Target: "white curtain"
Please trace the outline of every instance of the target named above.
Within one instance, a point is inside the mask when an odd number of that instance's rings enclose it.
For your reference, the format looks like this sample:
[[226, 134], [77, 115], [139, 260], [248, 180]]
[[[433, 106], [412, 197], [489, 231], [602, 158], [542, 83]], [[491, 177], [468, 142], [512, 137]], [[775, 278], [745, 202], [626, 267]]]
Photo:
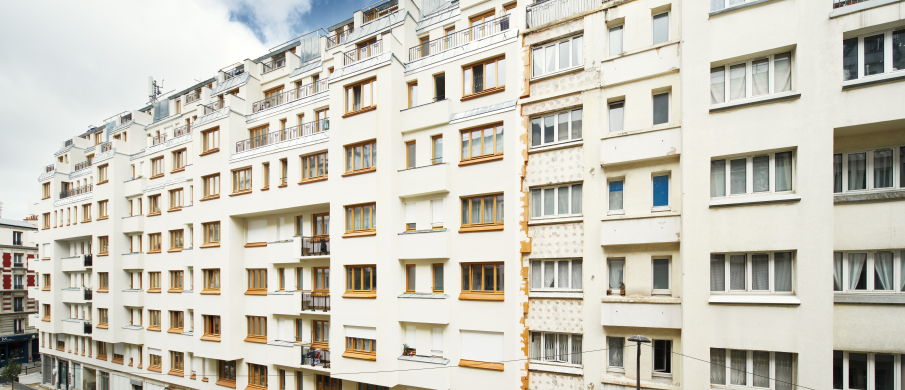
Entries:
[[570, 358], [572, 364], [582, 364], [582, 335], [572, 335], [571, 338], [571, 360]]
[[770, 180], [769, 165], [769, 156], [757, 156], [753, 158], [753, 192], [765, 192], [770, 190], [769, 185]]
[[570, 278], [569, 267], [569, 261], [559, 261], [557, 265], [558, 267], [558, 277], [557, 288], [569, 288], [570, 284], [569, 282]]
[[855, 290], [859, 283], [863, 267], [865, 266], [866, 260], [866, 253], [849, 253], [849, 290]]
[[[711, 104], [716, 104], [725, 102], [725, 67], [719, 67], [717, 68], [712, 68], [710, 74], [710, 82]], [[716, 1], [724, 1], [722, 0], [713, 0]]]
[[569, 343], [570, 335], [566, 334], [557, 334], [556, 336], [558, 340], [557, 344], [557, 353], [558, 355], [556, 360], [562, 362], [568, 362], [570, 353], [569, 348]]
[[571, 289], [582, 289], [582, 260], [572, 260], [571, 273], [572, 278], [571, 281]]
[[760, 59], [752, 62], [752, 96], [757, 96], [769, 93], [769, 59]]
[[775, 191], [788, 191], [792, 190], [792, 152], [785, 152], [775, 154], [775, 174], [776, 186]]
[[556, 360], [555, 353], [556, 353], [555, 348], [556, 334], [544, 334], [544, 360]]
[[617, 102], [609, 105], [609, 133], [619, 132], [623, 131], [624, 117], [624, 102]]
[[893, 280], [894, 276], [893, 263], [893, 252], [877, 252], [874, 256], [875, 280], [874, 290], [893, 290]]
[[725, 366], [726, 356], [725, 357], [726, 350], [722, 349], [710, 348], [710, 355], [711, 368], [710, 372], [711, 384], [717, 384], [726, 385], [726, 370]]
[[875, 150], [874, 153], [874, 188], [884, 188], [893, 186], [893, 157], [891, 149]]
[[608, 344], [609, 366], [614, 367], [623, 367], [623, 352], [624, 338], [612, 337], [608, 337]]
[[834, 252], [834, 291], [843, 291], [843, 255], [841, 252]]
[[864, 153], [848, 154], [848, 189], [853, 190], [866, 189], [866, 154]]
[[561, 187], [557, 189], [557, 214], [569, 214], [570, 209], [569, 206], [569, 187]]
[[747, 351], [741, 350], [732, 350], [730, 358], [731, 363], [730, 364], [731, 369], [730, 374], [731, 385], [739, 385], [743, 386], [747, 385]]
[[769, 290], [769, 257], [765, 254], [756, 254], [752, 256], [752, 290]]
[[623, 210], [623, 181], [613, 181], [609, 183], [609, 210]]
[[555, 189], [552, 188], [548, 189], [544, 189], [544, 215], [555, 215], [554, 201], [555, 203]]
[[530, 348], [529, 359], [534, 360], [541, 360], [541, 333], [537, 332], [531, 332], [530, 337]]
[[746, 97], [746, 64], [738, 64], [730, 67], [730, 72], [729, 76], [730, 82], [730, 100], [734, 100], [744, 98]]
[[747, 159], [736, 159], [730, 161], [730, 194], [742, 194], [746, 193], [746, 183]]
[[544, 74], [544, 63], [543, 58], [544, 48], [533, 49], [532, 55], [533, 71], [533, 78]]
[[571, 186], [571, 192], [572, 196], [571, 201], [571, 214], [582, 214], [582, 184], [576, 184]]
[[542, 275], [541, 266], [541, 261], [531, 261], [531, 283], [530, 287], [533, 289], [540, 288], [542, 287], [541, 280]]
[[711, 163], [711, 172], [710, 177], [711, 181], [710, 185], [711, 193], [711, 197], [720, 197], [725, 196], [726, 183], [725, 160], [713, 160]]
[[555, 261], [544, 261], [544, 288], [553, 288], [555, 281]]
[[779, 252], [774, 255], [774, 291], [781, 292], [792, 292], [792, 256], [791, 252]]
[[711, 291], [725, 291], [725, 255], [719, 254], [712, 254], [710, 261], [710, 281]]
[[746, 255], [730, 255], [730, 290], [746, 290]]
[[753, 386], [755, 387], [768, 388], [770, 383], [770, 356], [769, 352], [761, 351], [753, 351]]
[[789, 390], [793, 389], [793, 382], [792, 363], [793, 358], [791, 353], [775, 352], [775, 368], [776, 372], [775, 374], [776, 390]]
[[538, 217], [542, 216], [541, 210], [542, 198], [541, 193], [542, 189], [532, 189], [531, 192], [531, 217]]
[[791, 53], [784, 53], [778, 54], [774, 57], [775, 83], [774, 93], [790, 91], [792, 82], [791, 77]]
[[610, 270], [609, 275], [609, 287], [613, 289], [619, 289], [621, 284], [623, 281], [624, 260], [610, 260], [609, 263]]

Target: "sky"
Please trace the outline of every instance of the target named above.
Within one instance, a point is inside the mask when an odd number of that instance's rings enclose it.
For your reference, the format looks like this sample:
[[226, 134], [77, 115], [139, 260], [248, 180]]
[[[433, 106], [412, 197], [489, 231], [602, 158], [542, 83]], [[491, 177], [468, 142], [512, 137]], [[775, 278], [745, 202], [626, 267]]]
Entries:
[[147, 76], [162, 80], [165, 92], [189, 87], [197, 82], [214, 76], [218, 70], [232, 64], [267, 53], [268, 49], [318, 28], [325, 28], [351, 17], [353, 12], [370, 4], [369, 0], [159, 0], [155, 1], [111, 0], [43, 0], [39, 1], [2, 1], [0, 16], [0, 173], [0, 218], [20, 219], [27, 217], [27, 203], [39, 201], [41, 194], [37, 180], [43, 167], [54, 161], [53, 153], [62, 148], [62, 142], [102, 123], [106, 119], [124, 111], [137, 109], [147, 104]]

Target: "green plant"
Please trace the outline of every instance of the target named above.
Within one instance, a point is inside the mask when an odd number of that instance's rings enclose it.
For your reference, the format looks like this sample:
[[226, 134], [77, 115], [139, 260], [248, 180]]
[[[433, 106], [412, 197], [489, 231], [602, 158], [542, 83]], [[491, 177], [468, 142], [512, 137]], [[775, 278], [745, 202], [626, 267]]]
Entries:
[[17, 360], [17, 356], [11, 356], [6, 367], [0, 372], [0, 376], [5, 381], [11, 383], [17, 381], [18, 377], [22, 370], [21, 364]]

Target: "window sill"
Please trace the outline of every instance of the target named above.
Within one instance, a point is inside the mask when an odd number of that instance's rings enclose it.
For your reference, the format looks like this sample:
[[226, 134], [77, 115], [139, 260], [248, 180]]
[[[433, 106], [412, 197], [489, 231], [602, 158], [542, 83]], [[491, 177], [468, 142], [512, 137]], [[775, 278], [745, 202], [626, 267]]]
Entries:
[[534, 218], [529, 219], [528, 226], [532, 226], [552, 224], [569, 223], [579, 223], [584, 221], [584, 216], [567, 216], [565, 217], [556, 217]]
[[376, 171], [376, 166], [373, 166], [368, 168], [357, 170], [347, 172], [341, 175], [341, 177], [355, 176], [356, 175], [374, 172]]
[[218, 379], [215, 383], [216, 385], [235, 389], [236, 387], [236, 381], [223, 379]]
[[200, 339], [200, 340], [205, 341], [220, 342], [221, 340], [221, 336], [209, 335], [203, 335]]
[[835, 9], [828, 15], [830, 19], [853, 13], [862, 11], [873, 8], [895, 3], [902, 1], [903, 0], [872, 0], [870, 1], [861, 3], [847, 6], [841, 8]]
[[[625, 371], [624, 368], [618, 367], [607, 367], [607, 373], [601, 375], [601, 382], [605, 385], [616, 385], [614, 387], [620, 388], [624, 387], [629, 388], [634, 388], [636, 385], [636, 380], [633, 378], [628, 378], [624, 376]], [[660, 382], [656, 382], [649, 380], [640, 380], [640, 387], [644, 389], [663, 390], [678, 390], [680, 387]], [[655, 377], [659, 376], [655, 374], [651, 375]]]
[[175, 212], [180, 211], [182, 210], [182, 206], [178, 206], [180, 207], [176, 207], [168, 209], [167, 212]]
[[124, 363], [123, 359], [117, 359], [115, 358], [111, 360], [111, 363], [118, 364], [123, 365], [121, 364], [125, 364]]
[[349, 112], [341, 116], [341, 118], [346, 118], [360, 114], [376, 110], [377, 106], [373, 105], [356, 111]]
[[48, 287], [45, 287], [40, 290], [42, 291], [48, 291], [52, 290]]
[[162, 371], [161, 367], [150, 366], [146, 369], [149, 371], [158, 372], [158, 373], [162, 373]]
[[329, 178], [325, 174], [325, 176], [318, 177], [306, 179], [299, 182], [297, 184], [301, 185], [306, 184], [323, 181], [325, 181]]
[[147, 254], [157, 254], [161, 253], [161, 250], [150, 250], [152, 251], [148, 251]]
[[264, 296], [268, 295], [266, 290], [249, 290], [244, 293], [244, 295]]
[[764, 3], [769, 2], [774, 0], [755, 0], [725, 8], [723, 9], [710, 12], [709, 15], [711, 17], [725, 13], [728, 13], [740, 9], [758, 5]]
[[504, 371], [504, 367], [503, 363], [495, 363], [460, 359], [458, 366], [461, 367], [473, 368], [491, 370], [500, 371]]
[[159, 288], [152, 288], [148, 290], [147, 289], [147, 293], [160, 293], [163, 291]]
[[463, 160], [459, 162], [458, 166], [465, 166], [484, 163], [489, 162], [502, 160], [504, 156], [503, 154], [494, 155], [477, 157], [475, 157], [467, 160]]
[[496, 231], [500, 231], [504, 230], [504, 224], [499, 224], [497, 225], [482, 226], [466, 227], [460, 227], [457, 233], [466, 233], [481, 232]]
[[100, 185], [105, 184], [109, 182], [109, 180], [104, 180], [99, 182], [95, 185]]
[[[896, 81], [905, 80], [905, 71], [900, 70], [878, 75], [864, 77], [852, 80], [844, 81], [842, 84], [842, 90], [844, 91], [879, 84]], [[865, 2], [860, 4], [866, 4]], [[875, 1], [877, 0], [870, 0]]]
[[251, 189], [246, 189], [248, 190], [244, 190], [236, 192], [229, 194], [230, 197], [243, 195], [250, 194], [251, 194], [253, 190]]
[[648, 296], [624, 297], [619, 295], [617, 290], [614, 295], [604, 296], [600, 299], [602, 303], [627, 303], [650, 304], [682, 304], [681, 298], [666, 296]]
[[359, 359], [363, 360], [376, 361], [376, 354], [367, 353], [361, 352], [350, 351], [346, 351], [341, 355], [345, 358]]
[[168, 253], [177, 252], [181, 252], [183, 248], [172, 248], [167, 251]]
[[579, 66], [574, 66], [538, 76], [533, 76], [529, 81], [533, 83], [535, 82], [542, 81], [564, 75], [572, 73], [577, 73], [577, 71], [583, 71], [585, 66], [581, 65]]
[[184, 372], [182, 371], [175, 370], [171, 370], [166, 374], [179, 377], [184, 377]]
[[96, 256], [99, 257], [105, 257], [109, 255], [109, 253], [107, 252], [103, 252], [105, 253], [100, 253]]
[[800, 196], [794, 193], [788, 193], [784, 194], [759, 194], [733, 196], [715, 199], [712, 199], [709, 204], [710, 208], [744, 205], [766, 204], [773, 203], [798, 202], [802, 199]]
[[253, 384], [248, 384], [245, 390], [267, 390], [267, 387]]
[[267, 247], [267, 242], [255, 242], [253, 243], [248, 243], [244, 245], [244, 248]]
[[801, 301], [794, 295], [758, 294], [720, 294], [716, 295], [710, 295], [709, 304], [735, 304], [744, 305], [748, 304], [755, 305], [800, 305]]
[[711, 105], [709, 111], [711, 113], [756, 105], [800, 98], [802, 93], [792, 91], [784, 92], [749, 98], [742, 99]]
[[209, 248], [220, 247], [220, 243], [218, 242], [214, 243], [206, 243], [200, 246], [200, 248]]
[[838, 193], [834, 194], [834, 204], [846, 204], [857, 203], [878, 202], [895, 201], [905, 199], [905, 189], [897, 188], [886, 188], [888, 189], [872, 190], [866, 190], [850, 191], [842, 193]]
[[278, 184], [277, 188], [284, 188], [288, 186], [289, 185], [284, 183], [279, 185]]
[[259, 188], [259, 191], [268, 191], [270, 189], [269, 185], [264, 187], [263, 186], [260, 190]]
[[168, 293], [181, 293], [185, 290], [182, 288], [172, 288], [167, 290]]
[[857, 304], [880, 305], [905, 305], [905, 294], [895, 292], [883, 293], [843, 293], [837, 292], [834, 296], [834, 304]]
[[180, 334], [184, 333], [184, 328], [171, 328], [167, 330], [167, 333]]
[[171, 174], [174, 173], [185, 171], [185, 167], [180, 167], [182, 168], [175, 169], [171, 171]]
[[107, 288], [100, 288], [95, 292], [102, 293], [108, 293], [109, 289]]
[[562, 299], [583, 299], [583, 291], [529, 291], [529, 298], [539, 298]]
[[149, 331], [161, 332], [162, 331], [161, 327], [157, 326], [150, 326], [146, 329]]
[[505, 86], [506, 85], [502, 86], [486, 89], [480, 92], [469, 95], [463, 96], [459, 101], [465, 101], [475, 99], [492, 94], [505, 91]]
[[365, 299], [376, 299], [376, 291], [366, 291], [364, 292], [345, 292], [342, 296], [342, 298]]
[[264, 344], [268, 343], [266, 337], [254, 336], [248, 336], [243, 340], [246, 342]]
[[538, 371], [561, 374], [576, 375], [583, 375], [583, 370], [581, 366], [577, 366], [561, 363], [554, 363], [539, 361], [529, 361], [529, 365], [528, 369], [531, 371]]
[[469, 292], [461, 292], [458, 298], [460, 300], [490, 301], [504, 301], [504, 293], [491, 293]]
[[[91, 219], [84, 219], [86, 220], [82, 220], [81, 223], [88, 223], [92, 221]], [[60, 227], [62, 227], [61, 225]]]
[[44, 200], [49, 199], [52, 197], [48, 196], [46, 197], [44, 197], [40, 200]]
[[[50, 318], [42, 318], [41, 321], [46, 322], [50, 322]], [[97, 328], [101, 328], [100, 324], [99, 326], [98, 324]], [[105, 328], [107, 327], [102, 327]]]
[[218, 194], [216, 195], [212, 195], [201, 198], [199, 201], [206, 201], [220, 198], [220, 195]]
[[105, 216], [101, 217], [98, 217], [97, 219], [98, 221], [103, 220], [105, 220], [109, 218], [109, 216]]
[[164, 175], [162, 172], [161, 174], [155, 175], [150, 176], [149, 179], [154, 180], [152, 179], [160, 178], [164, 177]]
[[220, 295], [220, 291], [218, 290], [203, 290], [199, 293], [202, 295]]
[[95, 357], [97, 358], [95, 359], [105, 361], [107, 360], [107, 355], [99, 355]]
[[532, 154], [550, 151], [583, 146], [583, 139], [576, 139], [572, 140], [535, 146], [530, 146], [528, 153]]
[[367, 236], [375, 236], [376, 234], [376, 229], [375, 231], [371, 231], [355, 232], [346, 233], [341, 237], [344, 238], [364, 237]]
[[198, 156], [204, 156], [218, 152], [219, 152], [219, 148], [214, 148], [203, 152]]
[[[155, 212], [152, 212], [147, 214], [146, 216], [148, 217], [159, 216], [163, 214], [159, 211]], [[83, 222], [85, 222], [84, 220]]]

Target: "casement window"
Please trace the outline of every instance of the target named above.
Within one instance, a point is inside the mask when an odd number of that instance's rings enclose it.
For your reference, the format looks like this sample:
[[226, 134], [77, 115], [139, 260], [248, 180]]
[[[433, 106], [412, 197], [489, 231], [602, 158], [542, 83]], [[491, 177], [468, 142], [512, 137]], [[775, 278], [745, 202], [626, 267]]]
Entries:
[[896, 30], [889, 30], [843, 40], [843, 81], [902, 71], [905, 70], [905, 28], [900, 27]]
[[621, 337], [607, 337], [607, 364], [609, 368], [616, 368], [616, 372], [624, 368], [624, 350], [625, 338]]
[[[149, 216], [154, 215], [158, 215], [161, 213], [160, 202], [160, 195], [154, 195], [148, 197], [149, 209]], [[90, 207], [89, 209], [88, 208], [90, 214]]]
[[417, 272], [416, 265], [412, 264], [407, 264], [405, 267], [405, 292], [410, 293], [414, 293], [416, 290], [416, 278]]
[[416, 202], [404, 202], [405, 231], [415, 231], [417, 226], [416, 219]]
[[86, 222], [92, 221], [91, 220], [91, 204], [86, 204], [82, 206], [83, 220], [81, 221]]
[[48, 183], [43, 183], [42, 186], [42, 191], [43, 195], [42, 199], [47, 199], [51, 197], [51, 192], [50, 194], [51, 189], [49, 181]]
[[184, 247], [184, 232], [183, 228], [178, 230], [173, 230], [169, 232], [170, 235], [169, 239], [170, 243], [170, 250], [181, 249]]
[[170, 328], [168, 332], [175, 333], [182, 333], [184, 326], [184, 313], [181, 311], [169, 311]]
[[162, 177], [164, 174], [164, 159], [161, 155], [161, 157], [155, 158], [151, 160], [152, 174], [151, 178]]
[[[902, 389], [905, 376], [898, 373], [905, 373], [905, 355], [870, 352], [854, 352], [835, 350], [833, 354], [833, 389], [848, 390], [860, 389], [869, 390], [885, 390]], [[898, 375], [899, 386], [895, 386]]]
[[203, 276], [204, 280], [203, 291], [220, 291], [220, 269], [207, 269], [203, 271]]
[[180, 372], [184, 371], [184, 353], [180, 352], [170, 351], [171, 368], [170, 366], [171, 371], [175, 371]]
[[500, 123], [479, 128], [466, 130], [461, 130], [462, 149], [461, 158], [463, 161], [472, 159], [492, 157], [503, 154], [504, 145], [503, 140], [503, 125]]
[[609, 133], [613, 133], [622, 132], [624, 129], [624, 109], [625, 103], [624, 99], [619, 101], [615, 101], [608, 104]]
[[270, 164], [268, 163], [263, 163], [262, 166], [262, 181], [263, 183], [262, 190], [267, 189], [269, 188], [270, 180], [269, 181], [270, 173]]
[[720, 197], [766, 193], [779, 193], [793, 191], [794, 173], [793, 174], [794, 154], [791, 150], [783, 152], [766, 153], [711, 160], [711, 198]]
[[468, 263], [462, 265], [462, 292], [489, 294], [497, 294], [502, 295], [504, 291], [504, 265], [501, 263]]
[[624, 25], [620, 25], [609, 28], [608, 34], [609, 40], [609, 51], [608, 49], [609, 56], [613, 56], [621, 54], [623, 51], [623, 45]]
[[444, 264], [432, 264], [432, 291], [436, 293], [442, 293], [444, 290]]
[[406, 163], [405, 168], [407, 169], [416, 168], [416, 141], [413, 140], [405, 142], [406, 159]]
[[[329, 128], [329, 108], [325, 108], [320, 110], [315, 110], [315, 132], [327, 131]], [[301, 121], [299, 124], [301, 125]]]
[[655, 45], [665, 42], [669, 41], [669, 12], [662, 12], [664, 13], [657, 14], [652, 17], [652, 33], [653, 39], [652, 44]]
[[[313, 217], [313, 223], [312, 223], [315, 236], [325, 236], [329, 235], [329, 231], [330, 217], [329, 213], [323, 213], [321, 214], [314, 214]], [[299, 230], [299, 235], [301, 235], [301, 230]]]
[[431, 140], [432, 148], [431, 160], [431, 164], [438, 164], [443, 163], [443, 138], [442, 134], [440, 135], [432, 136]]
[[582, 365], [582, 335], [544, 332], [530, 332], [529, 360], [539, 362], [550, 362], [574, 365]]
[[266, 291], [267, 287], [267, 269], [247, 269], [248, 285], [248, 291]]
[[[107, 325], [108, 323], [108, 309], [100, 308], [98, 310], [98, 324], [101, 325]], [[44, 305], [45, 309], [49, 310], [49, 305]], [[47, 318], [50, 315], [46, 315]]]
[[834, 252], [834, 291], [841, 292], [872, 292], [905, 293], [905, 251], [895, 250], [887, 250], [885, 251], [864, 251]]
[[251, 167], [245, 168], [232, 171], [232, 178], [233, 182], [232, 191], [233, 193], [237, 193], [245, 191], [251, 191], [252, 187], [252, 171]]
[[280, 182], [281, 180], [280, 186], [284, 186], [287, 185], [288, 175], [288, 159], [283, 158], [285, 159], [280, 159]]
[[162, 357], [161, 355], [149, 354], [150, 361], [149, 364], [148, 369], [153, 371], [155, 369], [161, 369], [162, 367]]
[[531, 147], [544, 146], [557, 143], [582, 139], [582, 115], [583, 111], [581, 108], [536, 118], [531, 119]]
[[329, 342], [329, 338], [330, 326], [328, 321], [312, 320], [312, 326], [313, 330], [312, 341], [315, 343], [321, 343], [322, 347], [326, 348]]
[[[50, 290], [51, 284], [51, 275], [49, 274], [43, 274], [42, 277], [43, 286], [42, 289], [45, 290]], [[106, 288], [106, 284], [105, 284], [101, 287], [100, 282], [99, 285], [99, 290], [100, 288]], [[99, 273], [99, 278], [102, 273]]]
[[267, 318], [259, 316], [246, 316], [247, 320], [247, 332], [248, 338], [266, 339], [267, 333]]
[[285, 275], [285, 268], [281, 267], [277, 269], [278, 275], [278, 290], [281, 291], [285, 291], [286, 284]]
[[445, 89], [445, 73], [441, 73], [433, 76], [434, 86], [434, 97], [433, 101], [439, 101], [446, 100]]
[[303, 181], [321, 178], [326, 178], [328, 175], [327, 164], [328, 166], [328, 151], [317, 153], [301, 157], [302, 165], [302, 175], [301, 180]]
[[491, 91], [500, 89], [505, 86], [505, 58], [498, 58], [463, 67], [463, 98], [486, 91]]
[[418, 82], [412, 82], [407, 84], [408, 98], [408, 108], [415, 107], [418, 105], [417, 91], [418, 92]]
[[182, 149], [177, 151], [172, 152], [172, 158], [173, 172], [179, 171], [184, 169], [187, 163], [187, 153], [186, 149]]
[[204, 241], [204, 245], [213, 244], [219, 244], [220, 240], [220, 222], [211, 222], [207, 223], [203, 223]]
[[793, 86], [792, 79], [792, 52], [785, 52], [752, 59], [743, 62], [739, 62], [711, 68], [710, 74], [711, 104], [718, 104], [731, 101], [791, 91]]
[[848, 152], [834, 155], [834, 193], [845, 193], [871, 191], [905, 187], [905, 146]]
[[503, 194], [490, 195], [466, 198], [461, 198], [462, 204], [462, 227], [473, 227], [499, 225], [503, 225], [504, 221], [504, 201]]
[[346, 292], [376, 292], [376, 266], [372, 265], [354, 265], [356, 266], [346, 265], [346, 276], [347, 280], [346, 287]]
[[154, 233], [149, 235], [149, 240], [150, 244], [149, 253], [160, 253], [162, 240], [161, 237], [161, 233]]
[[98, 180], [97, 184], [102, 184], [107, 182], [108, 180], [108, 168], [109, 164], [104, 164], [98, 167]]
[[670, 210], [669, 204], [669, 197], [670, 177], [669, 173], [664, 175], [652, 176], [652, 186], [653, 190], [652, 197], [652, 211], [666, 211]]
[[373, 231], [376, 231], [376, 203], [369, 203], [371, 204], [354, 205], [345, 207], [346, 211], [346, 233]]
[[609, 289], [618, 290], [624, 287], [624, 279], [625, 263], [625, 259], [607, 259], [608, 269], [608, 273]]
[[710, 353], [711, 366], [710, 371], [711, 384], [753, 388], [768, 388], [778, 390], [790, 390], [796, 387], [794, 383], [795, 358], [796, 354], [780, 352], [736, 350], [711, 348]]
[[149, 326], [148, 330], [160, 330], [161, 326], [161, 314], [160, 310], [149, 310], [149, 315], [150, 319]]
[[51, 227], [50, 226], [51, 217], [49, 212], [43, 214], [43, 228], [47, 229]]
[[654, 94], [652, 99], [653, 115], [653, 125], [657, 125], [669, 123], [670, 115], [669, 117], [670, 109], [670, 93], [668, 92]]
[[672, 340], [652, 340], [653, 354], [653, 373], [656, 374], [665, 375], [672, 374]]
[[345, 91], [346, 98], [345, 103], [346, 113], [352, 113], [370, 108], [377, 105], [374, 99], [376, 88], [376, 79], [371, 79], [361, 83], [348, 86], [346, 86]]
[[219, 128], [213, 129], [202, 132], [202, 153], [211, 153], [215, 152], [219, 150]]
[[183, 291], [184, 287], [184, 271], [169, 271], [169, 282], [170, 280], [169, 292], [179, 292]]
[[532, 49], [532, 76], [534, 78], [566, 70], [583, 66], [583, 36], [577, 36], [539, 46]]
[[260, 127], [254, 128], [248, 130], [249, 134], [248, 147], [251, 149], [266, 145], [268, 140], [267, 135], [269, 132], [269, 124]]
[[671, 262], [669, 258], [654, 258], [652, 261], [652, 294], [656, 295], [660, 294], [667, 295], [671, 294]]
[[582, 290], [582, 268], [583, 263], [581, 259], [576, 259], [572, 260], [532, 260], [530, 263], [530, 290], [535, 291], [564, 290], [574, 290], [578, 291]]
[[100, 236], [102, 237], [98, 237], [99, 251], [99, 255], [104, 255], [108, 254], [109, 246], [109, 236]]
[[161, 272], [149, 272], [149, 281], [150, 285], [149, 292], [160, 292], [161, 288]]
[[[109, 273], [105, 272], [98, 272], [98, 292], [106, 292], [109, 288]], [[45, 287], [49, 286], [50, 280], [49, 275], [45, 275], [46, 279], [45, 280]]]
[[711, 292], [746, 293], [782, 293], [791, 294], [794, 290], [794, 276], [793, 252], [764, 252], [760, 253], [741, 253], [711, 254], [710, 264], [710, 276]]
[[345, 172], [348, 173], [354, 172], [376, 167], [376, 141], [371, 140], [363, 143], [348, 145], [345, 148], [346, 157]]
[[220, 322], [220, 316], [210, 315], [203, 315], [204, 327], [204, 336], [210, 336], [219, 338], [221, 329]]
[[218, 382], [225, 381], [236, 382], [236, 361], [228, 361], [218, 360]]
[[533, 188], [530, 193], [531, 211], [531, 218], [557, 217], [577, 215], [582, 215], [582, 184], [572, 184], [546, 188]]
[[312, 269], [314, 281], [314, 291], [329, 291], [329, 279], [330, 271], [329, 267], [316, 267]]
[[353, 352], [369, 354], [373, 355], [376, 354], [376, 340], [363, 338], [350, 337], [346, 337], [346, 352]]
[[176, 210], [181, 209], [184, 203], [184, 192], [182, 188], [169, 191], [169, 210]]
[[490, 31], [484, 31], [489, 29], [490, 25], [486, 24], [491, 22], [495, 15], [494, 10], [489, 12], [478, 16], [471, 17], [469, 27], [472, 36], [468, 40], [473, 40], [481, 38], [490, 33]]
[[102, 360], [106, 360], [107, 356], [107, 349], [106, 344], [107, 343], [98, 341], [99, 342], [95, 342], [96, 346], [97, 354], [97, 358]]

